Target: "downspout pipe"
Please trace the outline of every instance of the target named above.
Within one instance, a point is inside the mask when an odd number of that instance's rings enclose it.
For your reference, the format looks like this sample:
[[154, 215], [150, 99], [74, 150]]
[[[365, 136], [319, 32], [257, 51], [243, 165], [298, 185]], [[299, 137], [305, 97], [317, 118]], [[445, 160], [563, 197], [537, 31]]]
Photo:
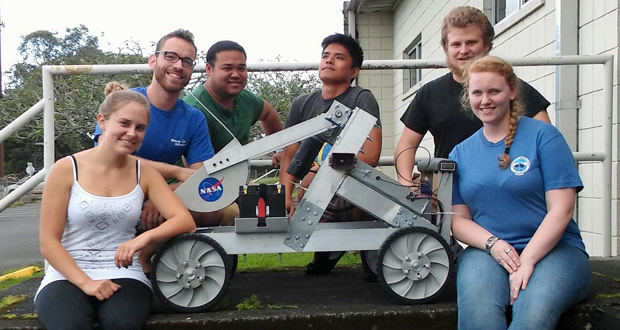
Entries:
[[[574, 151], [579, 151], [578, 140], [578, 110], [580, 106], [578, 86], [578, 67], [575, 65], [558, 65], [556, 68], [555, 83], [556, 87], [555, 104], [555, 124], [560, 130], [570, 147]], [[574, 36], [578, 36], [579, 7], [566, 1], [556, 0], [556, 30], [555, 55], [559, 57], [570, 55], [578, 55], [579, 51], [578, 45], [578, 39]]]
[[356, 33], [355, 29], [356, 25], [355, 18], [356, 20], [355, 12], [351, 10], [348, 11], [348, 16], [349, 24], [347, 33], [348, 35], [354, 37], [352, 38], [356, 38]]
[[348, 23], [347, 29], [348, 30], [344, 33], [354, 38], [356, 38], [356, 13], [357, 9], [359, 6], [359, 0], [352, 0], [344, 3], [345, 8], [344, 9], [347, 16], [346, 18]]

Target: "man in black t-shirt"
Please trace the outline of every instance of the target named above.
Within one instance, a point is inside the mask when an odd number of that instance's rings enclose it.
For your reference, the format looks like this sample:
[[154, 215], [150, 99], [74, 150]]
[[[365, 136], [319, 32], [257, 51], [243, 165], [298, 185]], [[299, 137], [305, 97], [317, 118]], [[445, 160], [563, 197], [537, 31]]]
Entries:
[[[446, 55], [446, 61], [450, 72], [422, 86], [401, 118], [405, 126], [395, 150], [395, 163], [398, 179], [402, 185], [415, 186], [412, 177], [416, 152], [426, 132], [430, 131], [434, 139], [435, 148], [434, 157], [446, 158], [455, 145], [461, 142], [482, 127], [482, 123], [474, 116], [462, 109], [461, 100], [462, 91], [461, 78], [464, 66], [475, 58], [486, 55], [491, 51], [494, 34], [493, 27], [486, 16], [479, 10], [472, 7], [465, 6], [455, 8], [444, 18], [441, 30], [441, 44]], [[520, 80], [520, 98], [525, 106], [525, 115], [550, 123], [546, 109], [550, 103], [532, 87]]]

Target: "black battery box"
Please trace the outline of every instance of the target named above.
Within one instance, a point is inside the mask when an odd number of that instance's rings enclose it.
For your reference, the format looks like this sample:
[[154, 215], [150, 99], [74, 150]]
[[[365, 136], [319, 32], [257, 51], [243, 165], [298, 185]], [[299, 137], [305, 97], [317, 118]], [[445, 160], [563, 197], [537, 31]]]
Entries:
[[285, 187], [280, 184], [260, 184], [258, 185], [246, 185], [240, 186], [238, 203], [239, 205], [240, 211], [239, 218], [255, 218], [278, 217], [286, 217], [285, 202]]

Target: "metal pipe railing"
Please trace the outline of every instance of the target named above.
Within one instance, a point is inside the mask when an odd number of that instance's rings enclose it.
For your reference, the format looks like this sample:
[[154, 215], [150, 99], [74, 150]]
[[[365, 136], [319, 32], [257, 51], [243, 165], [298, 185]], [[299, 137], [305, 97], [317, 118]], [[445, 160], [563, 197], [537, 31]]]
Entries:
[[26, 125], [36, 117], [44, 108], [44, 104], [43, 100], [39, 100], [36, 104], [16, 118], [15, 120], [4, 127], [0, 132], [0, 142], [4, 141], [14, 133]]
[[[611, 222], [612, 160], [613, 80], [613, 55], [569, 55], [571, 56], [548, 57], [504, 58], [514, 66], [535, 66], [597, 64], [603, 64], [604, 78], [602, 91], [604, 101], [603, 114], [604, 118], [602, 126], [603, 135], [602, 150], [591, 152], [574, 152], [575, 160], [580, 161], [588, 161], [601, 162], [603, 168], [602, 179], [604, 187], [602, 194], [602, 214], [605, 221], [602, 229], [603, 243], [603, 257], [611, 256], [611, 244], [612, 226]], [[42, 102], [44, 115], [44, 169], [28, 180], [24, 188], [36, 186], [50, 170], [54, 162], [54, 106], [53, 75], [72, 75], [83, 74], [87, 75], [131, 73], [138, 74], [152, 72], [148, 64], [118, 64], [114, 65], [81, 65], [43, 66], [43, 99], [12, 123], [0, 131], [0, 142], [4, 140], [17, 129], [23, 127], [25, 119], [31, 120], [39, 112]], [[361, 69], [366, 70], [376, 70], [430, 68], [446, 68], [445, 59], [430, 59], [428, 60], [366, 60]], [[278, 62], [248, 64], [248, 71], [254, 72], [261, 71], [301, 71], [316, 70], [319, 62], [300, 63]], [[21, 189], [0, 200], [0, 212], [9, 206], [8, 200], [14, 198]], [[393, 165], [392, 156], [383, 156], [380, 161], [380, 165]], [[193, 71], [198, 73], [205, 72], [206, 64], [198, 64]]]
[[10, 205], [19, 200], [19, 198], [25, 195], [30, 191], [34, 189], [39, 183], [43, 182], [47, 174], [45, 167], [35, 174], [23, 183], [17, 188], [13, 191], [0, 200], [0, 210], [2, 211], [9, 207]]

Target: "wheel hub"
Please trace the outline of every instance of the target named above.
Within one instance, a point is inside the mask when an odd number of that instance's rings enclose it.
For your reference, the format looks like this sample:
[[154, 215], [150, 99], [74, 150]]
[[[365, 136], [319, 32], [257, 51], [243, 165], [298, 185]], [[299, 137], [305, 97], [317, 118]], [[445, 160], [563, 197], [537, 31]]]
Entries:
[[192, 289], [202, 285], [205, 277], [205, 269], [200, 264], [197, 260], [189, 260], [181, 263], [177, 268], [176, 272], [177, 282], [185, 288]]
[[410, 279], [416, 281], [422, 280], [426, 278], [430, 272], [430, 260], [426, 254], [417, 252], [414, 252], [407, 255], [404, 259], [402, 263], [402, 270], [405, 275]]

